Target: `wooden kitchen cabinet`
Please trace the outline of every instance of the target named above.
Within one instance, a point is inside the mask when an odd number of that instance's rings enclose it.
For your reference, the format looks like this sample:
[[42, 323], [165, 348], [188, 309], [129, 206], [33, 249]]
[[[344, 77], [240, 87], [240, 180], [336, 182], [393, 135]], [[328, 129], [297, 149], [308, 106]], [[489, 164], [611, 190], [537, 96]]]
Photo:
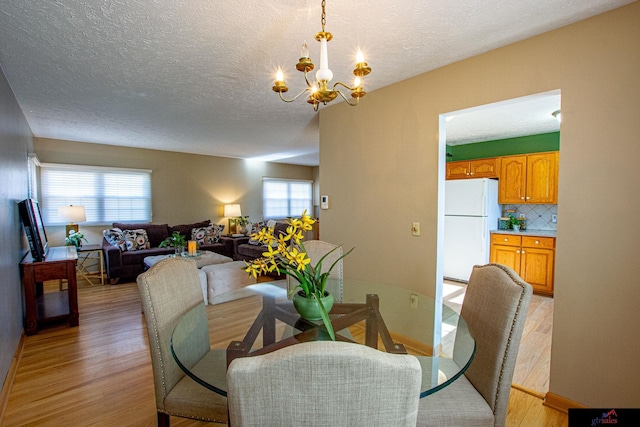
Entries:
[[460, 161], [450, 162], [446, 163], [446, 179], [459, 179], [482, 178], [498, 178], [498, 163], [497, 158], [486, 158], [484, 159], [480, 159]]
[[557, 204], [558, 171], [559, 151], [513, 156], [505, 156], [500, 158], [499, 204]]
[[491, 238], [490, 261], [508, 266], [518, 273], [524, 281], [532, 285], [534, 292], [547, 295], [553, 295], [555, 248], [555, 238], [550, 237], [525, 236], [510, 234], [501, 234], [493, 233]]

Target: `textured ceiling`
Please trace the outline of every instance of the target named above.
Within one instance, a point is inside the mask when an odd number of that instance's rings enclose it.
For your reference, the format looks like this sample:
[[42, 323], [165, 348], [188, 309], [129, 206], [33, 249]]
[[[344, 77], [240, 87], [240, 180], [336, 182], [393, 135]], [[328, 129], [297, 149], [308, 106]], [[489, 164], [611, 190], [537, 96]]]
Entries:
[[[320, 28], [320, 0], [224, 1], [200, 0], [0, 0], [0, 64], [35, 136], [41, 137], [241, 158], [261, 158], [293, 164], [318, 165], [318, 116], [303, 99], [293, 104], [283, 104], [271, 90], [275, 67], [282, 65], [292, 94], [302, 89], [302, 77], [295, 69], [301, 43], [308, 41], [312, 60], [318, 61], [318, 45], [312, 38]], [[336, 80], [350, 80], [356, 47], [362, 48], [373, 71], [365, 83], [368, 92], [427, 71], [539, 34], [632, 2], [628, 0], [458, 0], [328, 1], [326, 27], [335, 36], [329, 45], [329, 61]], [[448, 123], [447, 134], [457, 144], [470, 138], [491, 139], [513, 135], [514, 129], [500, 130], [506, 120], [503, 112], [497, 120], [483, 116], [484, 129], [476, 129], [464, 124], [472, 114], [460, 112]], [[539, 130], [525, 119], [516, 119], [518, 126], [536, 134]]]

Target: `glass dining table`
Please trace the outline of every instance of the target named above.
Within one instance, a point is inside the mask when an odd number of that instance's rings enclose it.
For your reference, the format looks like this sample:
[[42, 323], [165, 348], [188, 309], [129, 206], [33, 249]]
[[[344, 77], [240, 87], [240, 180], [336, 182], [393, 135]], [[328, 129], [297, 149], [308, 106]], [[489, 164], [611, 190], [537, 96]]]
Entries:
[[[419, 360], [422, 370], [421, 398], [433, 393], [449, 385], [465, 372], [472, 360], [475, 352], [475, 342], [463, 318], [446, 305], [436, 303], [433, 298], [402, 288], [386, 284], [346, 279], [341, 287], [335, 282], [328, 283], [327, 289], [333, 293], [336, 301], [330, 313], [337, 340], [352, 342], [392, 353], [414, 355]], [[219, 295], [207, 306], [196, 306], [181, 316], [172, 334], [171, 348], [174, 359], [183, 371], [201, 385], [226, 397], [226, 368], [235, 357], [248, 357], [268, 353], [287, 346], [310, 341], [330, 339], [322, 322], [301, 319], [287, 296], [287, 281], [280, 280], [251, 285]], [[190, 369], [194, 364], [192, 353], [195, 338], [208, 333], [215, 362], [206, 369]], [[434, 338], [434, 331], [446, 330], [447, 336]]]

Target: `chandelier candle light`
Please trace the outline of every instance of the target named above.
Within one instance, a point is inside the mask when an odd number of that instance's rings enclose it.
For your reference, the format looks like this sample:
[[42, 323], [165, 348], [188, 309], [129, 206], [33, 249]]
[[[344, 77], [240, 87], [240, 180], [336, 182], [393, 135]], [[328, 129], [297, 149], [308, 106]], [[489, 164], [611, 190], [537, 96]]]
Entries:
[[[316, 73], [316, 81], [310, 82], [308, 73], [315, 68], [309, 57], [309, 50], [306, 43], [302, 44], [301, 56], [296, 66], [297, 70], [304, 73], [307, 88], [291, 99], [287, 99], [282, 95], [289, 90], [284, 80], [282, 68], [278, 68], [273, 91], [278, 92], [281, 99], [286, 102], [293, 102], [304, 94], [309, 93], [307, 102], [313, 105], [314, 111], [318, 110], [320, 103], [324, 105], [332, 101], [339, 95], [351, 106], [356, 106], [361, 98], [367, 94], [363, 89], [363, 78], [370, 73], [371, 69], [364, 60], [364, 55], [359, 48], [356, 57], [356, 65], [353, 71], [355, 77], [353, 87], [341, 82], [335, 82], [330, 89], [329, 84], [333, 78], [333, 74], [328, 65], [327, 43], [333, 38], [331, 33], [325, 31], [326, 18], [325, 7], [325, 0], [322, 0], [322, 15], [321, 22], [322, 30], [315, 35], [315, 39], [321, 43], [320, 60], [320, 67]], [[348, 99], [340, 90], [336, 89], [339, 84], [350, 91], [353, 100]]]

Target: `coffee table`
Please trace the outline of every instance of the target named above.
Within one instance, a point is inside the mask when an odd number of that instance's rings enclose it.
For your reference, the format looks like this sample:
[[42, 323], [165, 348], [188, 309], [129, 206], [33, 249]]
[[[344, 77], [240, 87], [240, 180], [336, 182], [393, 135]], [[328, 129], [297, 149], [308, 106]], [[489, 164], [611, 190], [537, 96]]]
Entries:
[[[344, 300], [335, 304], [330, 314], [338, 340], [355, 342], [389, 352], [414, 354], [418, 359], [422, 369], [421, 398], [442, 389], [461, 376], [471, 363], [475, 350], [475, 341], [469, 332], [465, 320], [456, 313], [437, 304], [432, 298], [390, 285], [349, 280], [344, 281]], [[183, 371], [201, 385], [226, 397], [226, 367], [233, 358], [263, 354], [286, 346], [308, 341], [329, 339], [322, 322], [311, 322], [301, 319], [286, 296], [286, 280], [252, 285], [220, 295], [213, 300], [214, 305], [207, 310], [211, 337], [222, 337], [211, 345], [217, 351], [216, 362], [205, 370], [189, 369], [192, 364], [189, 359], [192, 337], [203, 331], [197, 325], [203, 322], [202, 306], [195, 307], [182, 315], [173, 332], [171, 346], [174, 358]], [[455, 328], [455, 343], [450, 354], [429, 356], [434, 341], [429, 331], [433, 329], [435, 314], [440, 308], [447, 314], [441, 322]], [[417, 308], [411, 308], [412, 299], [418, 301]]]

